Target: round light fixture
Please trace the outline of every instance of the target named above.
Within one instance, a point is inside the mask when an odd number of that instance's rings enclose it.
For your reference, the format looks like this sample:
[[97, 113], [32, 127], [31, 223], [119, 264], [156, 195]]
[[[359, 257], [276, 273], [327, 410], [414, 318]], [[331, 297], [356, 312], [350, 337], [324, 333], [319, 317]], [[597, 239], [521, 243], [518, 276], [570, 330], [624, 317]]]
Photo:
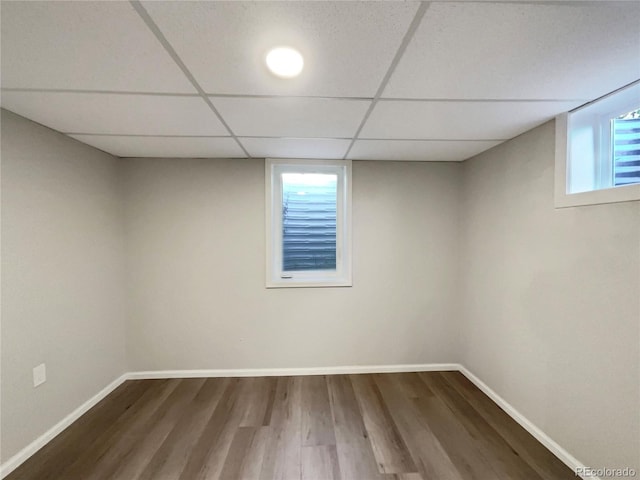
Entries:
[[301, 72], [304, 65], [304, 61], [302, 55], [295, 49], [288, 47], [278, 47], [269, 51], [265, 58], [267, 66], [272, 73], [277, 76], [283, 78], [292, 78], [298, 76]]

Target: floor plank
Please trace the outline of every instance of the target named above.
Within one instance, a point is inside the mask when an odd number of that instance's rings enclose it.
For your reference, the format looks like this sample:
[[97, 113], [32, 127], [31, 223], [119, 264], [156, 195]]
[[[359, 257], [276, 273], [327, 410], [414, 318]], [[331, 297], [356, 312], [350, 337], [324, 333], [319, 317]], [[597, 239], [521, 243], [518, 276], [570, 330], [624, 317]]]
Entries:
[[264, 455], [269, 436], [270, 431], [269, 427], [240, 427], [235, 435], [226, 458], [220, 477], [221, 480], [235, 480], [239, 479], [252, 480], [258, 480], [260, 477]]
[[343, 480], [359, 480], [363, 479], [376, 480], [382, 480], [385, 478], [378, 469], [377, 462], [369, 438], [369, 434], [365, 427], [349, 376], [329, 376], [327, 378], [333, 415], [337, 446], [338, 457]]
[[205, 384], [206, 379], [187, 379], [182, 381], [172, 393], [154, 412], [143, 427], [137, 431], [124, 437], [127, 441], [116, 448], [112, 448], [110, 453], [116, 452], [110, 459], [108, 455], [104, 457], [103, 465], [98, 474], [94, 476], [94, 480], [109, 480], [113, 478], [138, 478], [155, 453], [174, 427], [177, 421]]
[[303, 446], [301, 456], [301, 480], [341, 480], [341, 475], [336, 445], [314, 445], [312, 446]]
[[241, 395], [248, 397], [245, 411], [240, 422], [240, 427], [244, 427], [251, 426], [256, 427], [268, 425], [269, 420], [271, 416], [275, 397], [277, 382], [277, 377], [258, 377], [254, 378], [247, 378], [242, 386], [242, 390]]
[[369, 439], [381, 473], [417, 473], [417, 469], [405, 443], [398, 430], [389, 409], [385, 403], [373, 377], [369, 375], [352, 375], [350, 378], [354, 388], [355, 394], [360, 406], [365, 427], [369, 435]]
[[235, 435], [246, 412], [255, 402], [255, 397], [246, 394], [248, 389], [253, 383], [251, 378], [241, 378], [239, 379], [231, 379], [228, 386], [197, 443], [194, 447], [185, 467], [179, 478], [183, 480], [195, 480], [219, 478]]
[[329, 394], [325, 376], [308, 376], [302, 378], [301, 382], [302, 420], [302, 446], [328, 445], [335, 445], [336, 441], [329, 398]]
[[302, 437], [301, 414], [301, 387], [302, 377], [280, 377], [277, 384], [276, 393], [272, 414], [269, 424], [270, 432], [269, 439], [263, 462], [260, 478], [264, 480], [268, 479], [281, 480], [297, 479], [301, 477], [301, 455]]
[[522, 427], [510, 417], [495, 403], [464, 376], [459, 372], [443, 372], [438, 374], [474, 407], [477, 416], [483, 418], [494, 430], [498, 432], [511, 449], [544, 479], [575, 479], [575, 473], [555, 456]]
[[168, 436], [164, 440], [140, 475], [138, 480], [171, 480], [178, 478], [185, 466], [190, 454], [201, 435], [229, 383], [229, 379], [223, 379], [209, 378], [205, 383]]
[[539, 480], [540, 477], [535, 470], [531, 468], [491, 425], [486, 422], [477, 412], [474, 405], [468, 402], [461, 396], [437, 372], [419, 373], [423, 380], [442, 400], [454, 413], [459, 421], [474, 439], [498, 474], [499, 478], [506, 478], [518, 480]]
[[[412, 399], [421, 421], [426, 423], [437, 438], [453, 463], [464, 478], [476, 480], [484, 480], [490, 478], [500, 478], [499, 471], [494, 470], [479, 446], [478, 442], [473, 438], [459, 421], [456, 416], [439, 397], [432, 392], [427, 385], [423, 383], [417, 396]], [[420, 377], [416, 374], [412, 374], [415, 381], [420, 381]]]
[[406, 395], [407, 387], [411, 385], [411, 379], [403, 383], [403, 374], [398, 375], [390, 374], [388, 375], [375, 375], [376, 382], [399, 430], [406, 442], [419, 473], [425, 478], [429, 479], [450, 480], [460, 480], [464, 478], [455, 466], [439, 440], [431, 430], [428, 425], [421, 421], [412, 400], [417, 398], [417, 392], [410, 396]]
[[575, 478], [574, 473], [462, 375], [456, 372], [425, 372], [417, 373], [288, 377], [145, 380], [125, 382], [6, 478], [10, 480], [401, 480], [565, 480]]

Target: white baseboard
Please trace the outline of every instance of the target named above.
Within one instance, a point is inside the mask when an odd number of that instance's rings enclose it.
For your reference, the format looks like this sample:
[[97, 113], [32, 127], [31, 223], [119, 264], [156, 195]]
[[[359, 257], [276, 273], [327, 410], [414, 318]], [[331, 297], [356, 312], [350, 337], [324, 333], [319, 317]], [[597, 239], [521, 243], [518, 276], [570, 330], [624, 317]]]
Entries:
[[61, 420], [47, 431], [35, 440], [6, 461], [0, 467], [0, 478], [6, 477], [14, 470], [74, 422], [91, 408], [108, 395], [129, 378], [126, 373], [116, 379]]
[[[173, 378], [234, 377], [321, 375], [412, 372], [425, 371], [459, 371], [465, 376], [565, 464], [575, 472], [585, 466], [552, 439], [464, 366], [454, 363], [420, 364], [324, 367], [298, 368], [238, 369], [171, 370], [130, 372], [119, 377], [75, 410], [30, 444], [0, 466], [0, 479], [5, 477], [106, 396], [127, 380]], [[591, 480], [601, 480], [596, 477], [587, 477]]]
[[318, 367], [300, 368], [279, 368], [257, 369], [227, 369], [205, 370], [172, 370], [131, 372], [127, 378], [131, 379], [187, 378], [216, 377], [249, 377], [282, 376], [325, 375], [350, 374], [410, 372], [423, 371], [456, 371], [460, 370], [460, 365], [452, 363], [444, 364], [415, 364], [393, 365], [355, 366]]
[[[459, 367], [460, 372], [489, 397], [495, 403], [499, 406], [511, 417], [572, 470], [575, 474], [579, 469], [584, 469], [585, 465], [580, 462], [522, 414], [503, 398], [465, 367], [461, 365]], [[589, 480], [600, 480], [599, 477], [588, 477]], [[581, 476], [579, 478], [588, 478]]]

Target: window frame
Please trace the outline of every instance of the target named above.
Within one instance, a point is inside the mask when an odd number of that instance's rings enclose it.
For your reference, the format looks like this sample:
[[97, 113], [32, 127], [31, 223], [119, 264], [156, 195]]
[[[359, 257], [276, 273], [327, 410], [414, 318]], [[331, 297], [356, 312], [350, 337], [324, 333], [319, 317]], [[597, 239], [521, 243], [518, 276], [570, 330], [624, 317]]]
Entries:
[[[603, 97], [569, 112], [556, 116], [555, 179], [554, 201], [557, 208], [623, 202], [640, 200], [640, 183], [636, 184], [613, 186], [613, 161], [611, 150], [612, 134], [610, 122], [613, 118], [624, 113], [638, 107], [638, 105], [629, 105], [626, 97], [640, 99], [640, 80]], [[569, 142], [571, 125], [570, 116], [584, 108], [591, 108], [594, 112], [593, 130], [599, 132], [594, 139], [594, 147], [595, 157], [593, 165], [595, 189], [574, 193], [569, 193], [569, 184], [572, 159]], [[603, 184], [609, 184], [610, 186], [598, 188]]]
[[[266, 158], [265, 163], [265, 212], [266, 260], [266, 288], [352, 287], [352, 255], [351, 222], [352, 184], [351, 180], [352, 164], [350, 160], [292, 159], [280, 159]], [[338, 175], [336, 214], [336, 271], [316, 270], [285, 273], [282, 269], [282, 173], [330, 173]]]

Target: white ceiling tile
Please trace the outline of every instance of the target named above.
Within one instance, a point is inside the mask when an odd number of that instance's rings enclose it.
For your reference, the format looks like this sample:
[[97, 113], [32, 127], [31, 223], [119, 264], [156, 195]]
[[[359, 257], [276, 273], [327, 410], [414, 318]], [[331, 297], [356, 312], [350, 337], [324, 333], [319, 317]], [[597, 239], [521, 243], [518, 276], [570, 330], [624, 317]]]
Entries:
[[227, 131], [212, 111], [200, 97], [181, 97], [150, 95], [92, 94], [41, 92], [27, 92], [3, 91], [2, 96], [2, 107], [61, 132], [148, 135], [228, 135]]
[[298, 98], [292, 97], [268, 98], [216, 97], [211, 100], [235, 134], [241, 136], [311, 137], [351, 137], [356, 131], [371, 102], [364, 100], [354, 100], [315, 98]]
[[[304, 95], [317, 96], [373, 96], [380, 84], [417, 10], [418, 2], [167, 2], [145, 1], [143, 5], [207, 93]], [[305, 68], [298, 78], [290, 80], [279, 79], [268, 73], [263, 59], [270, 48], [287, 44], [301, 51], [305, 59]]]
[[509, 139], [546, 121], [558, 114], [579, 106], [581, 102], [480, 102], [462, 101], [456, 102], [436, 101], [379, 101], [360, 134], [360, 138], [430, 139], [441, 140], [471, 139], [480, 140], [494, 140]]
[[76, 89], [192, 93], [194, 88], [128, 2], [93, 2], [17, 1], [2, 3], [1, 35], [2, 51], [2, 86], [11, 88]]
[[343, 158], [351, 140], [341, 139], [301, 138], [246, 138], [240, 138], [242, 143], [248, 151], [253, 157], [290, 158], [308, 158], [331, 159], [338, 159]]
[[117, 156], [122, 157], [159, 157], [208, 158], [238, 158], [246, 156], [232, 137], [169, 137], [125, 136], [69, 135], [82, 142]]
[[432, 3], [383, 94], [387, 97], [407, 98], [520, 99], [593, 99], [640, 78], [640, 1], [622, 2], [544, 4], [500, 3]]
[[478, 154], [501, 143], [497, 141], [441, 141], [419, 140], [357, 140], [351, 150], [348, 158], [352, 159], [371, 160], [418, 161], [461, 161]]

